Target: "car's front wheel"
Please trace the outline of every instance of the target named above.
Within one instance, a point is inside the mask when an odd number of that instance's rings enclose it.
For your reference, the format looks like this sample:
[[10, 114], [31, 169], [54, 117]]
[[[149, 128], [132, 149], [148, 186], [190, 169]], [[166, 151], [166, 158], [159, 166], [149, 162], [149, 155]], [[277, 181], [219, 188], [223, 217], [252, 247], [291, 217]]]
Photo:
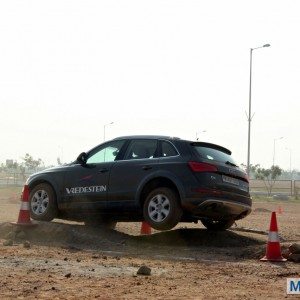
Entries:
[[178, 224], [181, 218], [182, 214], [182, 209], [180, 205], [179, 197], [177, 193], [171, 189], [162, 187], [163, 188], [157, 188], [149, 193], [144, 203], [143, 209], [143, 213], [145, 221], [153, 228], [159, 230], [167, 230], [171, 229]]
[[49, 184], [43, 183], [34, 187], [30, 192], [29, 200], [30, 210], [31, 217], [36, 220], [45, 221], [51, 221], [57, 216], [58, 212], [55, 193], [52, 187]]
[[216, 231], [220, 231], [225, 230], [229, 228], [234, 224], [235, 220], [218, 220], [204, 219], [200, 221], [202, 222], [202, 224], [209, 230]]

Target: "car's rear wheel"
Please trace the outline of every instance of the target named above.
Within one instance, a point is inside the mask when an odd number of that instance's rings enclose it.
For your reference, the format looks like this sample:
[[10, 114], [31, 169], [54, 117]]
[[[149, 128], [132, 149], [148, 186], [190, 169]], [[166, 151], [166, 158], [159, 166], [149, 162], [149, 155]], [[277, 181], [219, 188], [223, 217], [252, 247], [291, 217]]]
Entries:
[[54, 219], [57, 215], [58, 211], [55, 192], [49, 184], [43, 183], [34, 187], [30, 192], [29, 199], [30, 213], [32, 218], [36, 220], [45, 221], [50, 221]]
[[114, 229], [116, 228], [117, 222], [113, 221], [105, 220], [85, 220], [84, 222], [85, 226], [96, 227], [110, 229]]
[[182, 214], [182, 209], [180, 205], [179, 197], [177, 193], [171, 189], [162, 187], [163, 188], [157, 188], [149, 193], [144, 203], [143, 209], [143, 213], [145, 221], [153, 228], [159, 230], [167, 230], [171, 229], [178, 224], [181, 218]]
[[202, 224], [209, 230], [216, 231], [220, 231], [225, 230], [229, 228], [234, 224], [235, 220], [218, 220], [204, 219], [200, 221], [202, 222]]

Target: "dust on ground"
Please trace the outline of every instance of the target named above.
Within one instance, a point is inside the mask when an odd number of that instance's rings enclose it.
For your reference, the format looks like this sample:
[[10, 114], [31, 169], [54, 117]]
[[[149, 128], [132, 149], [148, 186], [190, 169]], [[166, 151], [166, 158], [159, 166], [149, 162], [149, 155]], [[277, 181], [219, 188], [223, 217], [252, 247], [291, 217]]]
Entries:
[[[280, 209], [282, 213], [277, 215], [282, 247], [286, 248], [290, 243], [300, 240], [300, 202], [255, 202], [252, 214], [245, 219], [237, 222], [237, 228], [256, 228], [260, 233], [231, 230], [223, 232], [209, 232], [199, 224], [180, 223], [174, 230], [163, 232], [153, 231], [154, 235], [140, 236], [140, 223], [118, 223], [116, 230], [111, 230], [100, 228], [86, 227], [79, 223], [73, 223], [56, 220], [50, 223], [40, 222], [37, 227], [20, 232], [8, 222], [17, 220], [19, 208], [18, 193], [10, 190], [13, 195], [0, 189], [0, 291], [1, 299], [19, 298], [56, 299], [89, 299], [93, 298], [106, 299], [187, 299], [262, 299], [270, 298], [279, 299], [286, 297], [286, 277], [300, 277], [300, 265], [291, 262], [281, 263], [267, 263], [258, 261], [265, 251], [266, 235], [262, 233], [268, 230], [271, 211]], [[151, 268], [151, 276], [137, 275], [137, 271], [142, 264]], [[8, 239], [13, 239], [13, 246], [3, 246], [3, 242]], [[30, 248], [24, 248], [24, 241], [29, 241]]]

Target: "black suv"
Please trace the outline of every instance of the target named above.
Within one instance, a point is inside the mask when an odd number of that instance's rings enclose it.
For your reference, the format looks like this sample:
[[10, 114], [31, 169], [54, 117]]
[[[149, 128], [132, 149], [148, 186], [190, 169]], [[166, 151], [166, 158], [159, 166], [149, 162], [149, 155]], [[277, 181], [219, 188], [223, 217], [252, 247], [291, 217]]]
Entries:
[[30, 194], [29, 198], [31, 215], [32, 219], [50, 221], [55, 217], [71, 220], [83, 221], [89, 224], [104, 224], [112, 226], [118, 221], [146, 221], [154, 228], [160, 230], [167, 230], [172, 228], [179, 222], [196, 222], [200, 219], [206, 228], [216, 230], [228, 229], [236, 220], [246, 217], [251, 211], [252, 202], [249, 192], [249, 183], [246, 173], [238, 168], [231, 156], [231, 152], [225, 148], [211, 143], [189, 141], [171, 137], [159, 136], [128, 136], [117, 138], [99, 145], [86, 153], [81, 153], [75, 162], [66, 165], [45, 170], [31, 176], [27, 181], [25, 188], [29, 189]]

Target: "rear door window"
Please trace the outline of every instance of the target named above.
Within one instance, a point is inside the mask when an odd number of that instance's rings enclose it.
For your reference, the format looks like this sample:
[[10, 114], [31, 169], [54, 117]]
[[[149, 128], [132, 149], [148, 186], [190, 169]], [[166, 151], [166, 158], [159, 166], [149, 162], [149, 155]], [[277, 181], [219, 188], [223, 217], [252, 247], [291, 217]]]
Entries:
[[157, 144], [158, 144], [157, 140], [135, 140], [130, 143], [130, 144], [124, 158], [125, 160], [144, 159], [151, 159], [155, 157], [157, 157]]
[[165, 141], [161, 141], [161, 148], [162, 154], [161, 152], [162, 157], [166, 157], [177, 156], [178, 154], [178, 153], [174, 146], [169, 142]]

